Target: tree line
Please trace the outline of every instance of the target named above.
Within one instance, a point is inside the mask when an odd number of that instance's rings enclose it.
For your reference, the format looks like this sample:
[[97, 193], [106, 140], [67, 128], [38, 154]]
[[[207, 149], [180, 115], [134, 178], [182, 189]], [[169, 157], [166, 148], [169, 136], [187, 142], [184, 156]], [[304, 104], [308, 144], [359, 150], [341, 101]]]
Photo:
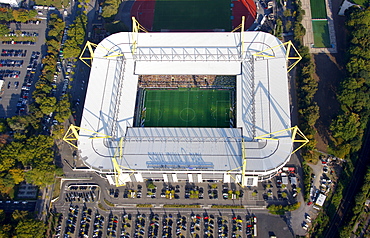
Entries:
[[[347, 164], [338, 182], [338, 192], [333, 197], [332, 203], [334, 208], [338, 207], [342, 198], [342, 194], [351, 178], [354, 170], [354, 165], [358, 158], [358, 152], [363, 145], [363, 140], [366, 129], [369, 123], [370, 109], [370, 67], [369, 63], [370, 55], [370, 43], [368, 39], [370, 38], [370, 8], [363, 9], [354, 7], [346, 11], [346, 27], [348, 34], [346, 73], [345, 77], [341, 83], [337, 98], [341, 105], [341, 110], [330, 126], [332, 134], [332, 140], [329, 148], [334, 155], [342, 158], [346, 158]], [[369, 187], [365, 183], [361, 190], [356, 196], [352, 210], [346, 218], [347, 224], [340, 228], [340, 237], [349, 237], [353, 228], [363, 209], [364, 201], [369, 193]], [[369, 178], [369, 170], [364, 180], [367, 182]]]
[[70, 59], [74, 58], [78, 58], [81, 52], [81, 49], [83, 44], [85, 40], [86, 30], [87, 20], [87, 16], [84, 14], [79, 14], [74, 21], [69, 27], [68, 34], [68, 38], [65, 42], [63, 48], [63, 53], [64, 57]]
[[26, 22], [33, 19], [37, 16], [37, 12], [36, 10], [18, 9], [6, 8], [2, 7], [4, 8], [0, 8], [0, 21], [10, 22], [11, 21], [22, 22]]
[[38, 238], [43, 238], [46, 230], [46, 225], [41, 221], [32, 219], [33, 215], [26, 211], [22, 211], [16, 210], [10, 214], [5, 213], [3, 210], [0, 210], [0, 238], [20, 237], [29, 238], [29, 237]]

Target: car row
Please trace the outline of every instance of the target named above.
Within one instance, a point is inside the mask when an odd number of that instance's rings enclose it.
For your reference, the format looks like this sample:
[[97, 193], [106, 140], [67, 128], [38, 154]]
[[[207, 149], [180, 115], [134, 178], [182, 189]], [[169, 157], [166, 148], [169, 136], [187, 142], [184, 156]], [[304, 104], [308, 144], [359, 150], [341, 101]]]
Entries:
[[56, 223], [55, 229], [55, 233], [54, 238], [59, 238], [61, 234], [62, 223], [63, 219], [63, 214], [60, 214]]
[[23, 60], [19, 60], [5, 59], [1, 59], [0, 62], [0, 67], [16, 67], [21, 68], [23, 65]]
[[87, 192], [70, 192], [66, 193], [65, 202], [85, 202], [83, 203], [90, 202], [95, 202], [97, 197], [94, 191], [91, 191]]
[[144, 236], [146, 231], [145, 230], [146, 218], [145, 220], [146, 216], [145, 214], [138, 214], [136, 219], [135, 220], [134, 233], [134, 237], [137, 238], [140, 236]]
[[8, 45], [6, 44], [17, 45], [35, 45], [35, 42], [31, 41], [17, 41], [11, 40], [13, 41], [2, 41], [2, 44]]
[[37, 37], [39, 34], [36, 32], [30, 32], [24, 31], [17, 33], [19, 32], [17, 32], [11, 31], [13, 32], [9, 32], [9, 33], [4, 35], [5, 37], [10, 36], [14, 36], [29, 37]]
[[6, 57], [24, 57], [26, 56], [27, 50], [23, 50], [7, 49], [2, 49], [1, 56]]
[[110, 237], [115, 237], [117, 236], [117, 232], [118, 218], [117, 216], [113, 216], [113, 214], [110, 214], [109, 217], [109, 219], [107, 227], [107, 235]]
[[5, 78], [19, 78], [21, 72], [17, 70], [0, 70], [0, 79]]
[[27, 104], [27, 100], [30, 94], [29, 92], [31, 88], [35, 74], [37, 65], [38, 63], [37, 61], [40, 54], [40, 52], [34, 51], [33, 51], [30, 58], [30, 62], [32, 62], [32, 68], [30, 68], [30, 66], [27, 67], [26, 76], [25, 76], [23, 85], [22, 85], [20, 97], [17, 104], [17, 112], [24, 112]]
[[[19, 85], [19, 81], [15, 81], [14, 84], [14, 89], [18, 89]], [[13, 83], [9, 81], [7, 87], [7, 89], [10, 89], [12, 84]]]
[[131, 214], [124, 213], [122, 216], [122, 218], [121, 233], [120, 238], [130, 238], [130, 236], [132, 228], [131, 224], [132, 218]]
[[28, 203], [28, 201], [16, 201], [8, 200], [6, 201], [0, 200], [0, 203], [13, 204], [11, 203], [16, 204], [24, 204], [24, 205]]
[[103, 231], [103, 226], [105, 218], [101, 214], [97, 213], [95, 215], [93, 230], [93, 238], [102, 237]]
[[162, 221], [162, 237], [165, 237], [172, 238], [172, 227], [173, 223], [172, 216], [171, 214], [167, 215], [165, 214]]
[[76, 204], [75, 206], [71, 205], [70, 204], [68, 216], [66, 223], [65, 230], [66, 237], [71, 237], [68, 235], [75, 233], [77, 220], [79, 209], [79, 208]]
[[87, 208], [85, 205], [82, 210], [82, 212], [80, 222], [79, 237], [88, 237], [89, 235], [89, 231], [91, 219], [92, 210]]

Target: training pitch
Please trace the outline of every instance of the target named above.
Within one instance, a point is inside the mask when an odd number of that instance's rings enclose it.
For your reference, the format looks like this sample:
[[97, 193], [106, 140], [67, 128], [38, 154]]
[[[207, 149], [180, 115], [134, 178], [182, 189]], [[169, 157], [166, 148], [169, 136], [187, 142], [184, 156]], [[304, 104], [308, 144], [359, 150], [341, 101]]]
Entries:
[[142, 124], [146, 127], [220, 127], [230, 128], [230, 121], [234, 116], [234, 112], [230, 109], [234, 103], [232, 102], [234, 97], [234, 90], [204, 89], [191, 89], [148, 89], [144, 90], [143, 101], [144, 99], [141, 115]]
[[329, 32], [328, 23], [326, 20], [312, 20], [313, 31], [314, 39], [314, 47], [317, 48], [329, 48], [331, 47], [330, 40], [330, 36]]
[[310, 0], [311, 12], [311, 18], [314, 19], [327, 19], [326, 5], [325, 0]]

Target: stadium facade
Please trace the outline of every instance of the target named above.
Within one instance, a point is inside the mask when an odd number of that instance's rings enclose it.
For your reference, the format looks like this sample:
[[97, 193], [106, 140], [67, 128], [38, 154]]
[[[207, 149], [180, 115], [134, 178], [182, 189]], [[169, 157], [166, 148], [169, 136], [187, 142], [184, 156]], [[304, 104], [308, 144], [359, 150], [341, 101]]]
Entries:
[[[94, 52], [81, 124], [81, 128], [77, 142], [80, 158], [87, 167], [105, 176], [118, 186], [130, 182], [141, 182], [147, 179], [175, 182], [181, 181], [196, 182], [216, 181], [241, 183], [245, 186], [255, 186], [257, 182], [272, 177], [289, 161], [293, 148], [290, 114], [289, 87], [288, 83], [286, 49], [280, 40], [269, 34], [262, 32], [236, 32], [178, 33], [163, 32], [153, 33], [122, 32], [114, 34], [101, 41]], [[225, 128], [183, 127], [157, 127], [133, 126], [138, 106], [138, 80], [140, 75], [229, 75], [236, 76], [236, 100], [235, 107], [229, 109], [235, 113], [235, 121]], [[92, 130], [108, 137], [92, 140]], [[258, 136], [269, 134], [266, 138]]]

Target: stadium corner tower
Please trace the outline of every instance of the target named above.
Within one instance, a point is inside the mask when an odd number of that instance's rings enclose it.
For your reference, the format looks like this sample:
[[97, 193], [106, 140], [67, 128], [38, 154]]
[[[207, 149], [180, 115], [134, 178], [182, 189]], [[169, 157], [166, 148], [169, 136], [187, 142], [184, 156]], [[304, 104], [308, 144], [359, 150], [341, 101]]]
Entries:
[[[238, 32], [174, 33], [168, 32], [148, 33], [122, 32], [111, 35], [99, 43], [94, 52], [81, 124], [81, 131], [77, 142], [80, 159], [91, 169], [107, 177], [110, 182], [120, 186], [128, 182], [141, 182], [147, 180], [170, 182], [187, 181], [193, 183], [215, 181], [239, 183], [244, 186], [256, 186], [259, 181], [272, 177], [289, 161], [293, 148], [290, 114], [290, 106], [288, 86], [286, 50], [279, 39], [266, 32]], [[107, 135], [105, 138], [91, 139], [93, 135], [88, 130]]]

